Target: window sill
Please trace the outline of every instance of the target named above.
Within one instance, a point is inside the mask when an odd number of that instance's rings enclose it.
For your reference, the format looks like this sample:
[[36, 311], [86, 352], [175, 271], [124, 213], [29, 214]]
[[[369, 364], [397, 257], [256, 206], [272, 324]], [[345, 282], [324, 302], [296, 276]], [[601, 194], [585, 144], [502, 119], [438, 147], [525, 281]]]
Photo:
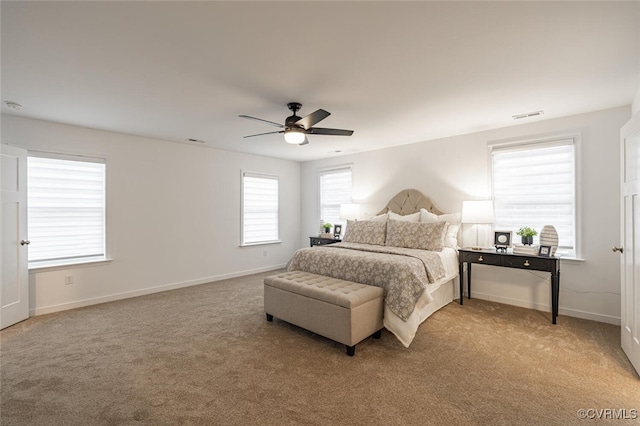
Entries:
[[586, 259], [573, 257], [569, 257], [559, 256], [561, 257], [557, 257], [562, 261], [568, 261], [572, 263], [581, 263], [586, 262]]
[[279, 244], [283, 242], [279, 240], [277, 240], [275, 241], [258, 242], [254, 243], [246, 243], [240, 244], [240, 247], [247, 247], [264, 245], [277, 244]]
[[37, 262], [28, 266], [29, 272], [44, 272], [82, 267], [97, 266], [103, 264], [108, 264], [114, 260], [110, 258], [101, 258], [97, 259], [92, 259], [83, 261], [77, 260], [63, 261]]

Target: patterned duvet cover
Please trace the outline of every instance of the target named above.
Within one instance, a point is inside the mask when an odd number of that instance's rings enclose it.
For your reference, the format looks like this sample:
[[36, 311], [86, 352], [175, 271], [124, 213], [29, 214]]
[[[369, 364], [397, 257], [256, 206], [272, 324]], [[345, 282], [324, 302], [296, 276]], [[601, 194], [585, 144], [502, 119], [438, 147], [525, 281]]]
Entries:
[[426, 250], [405, 248], [368, 244], [342, 242], [328, 245], [300, 249], [296, 251], [288, 263], [286, 269], [288, 271], [298, 270], [325, 276], [381, 287], [385, 290], [385, 303], [389, 309], [405, 322], [414, 310], [418, 300], [426, 291], [427, 285], [444, 277], [445, 269], [438, 253]]

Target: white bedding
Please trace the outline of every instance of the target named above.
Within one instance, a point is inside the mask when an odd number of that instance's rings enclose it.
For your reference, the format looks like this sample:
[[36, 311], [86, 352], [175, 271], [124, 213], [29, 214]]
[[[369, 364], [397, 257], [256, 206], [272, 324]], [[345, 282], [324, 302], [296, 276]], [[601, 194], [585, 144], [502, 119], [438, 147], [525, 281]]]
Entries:
[[445, 248], [439, 253], [445, 270], [445, 277], [427, 286], [427, 290], [418, 301], [417, 305], [407, 321], [404, 321], [385, 306], [383, 323], [386, 329], [393, 333], [405, 347], [409, 347], [414, 338], [420, 324], [427, 318], [436, 311], [452, 301], [455, 295], [456, 279], [459, 274], [459, 267], [457, 251], [451, 248]]

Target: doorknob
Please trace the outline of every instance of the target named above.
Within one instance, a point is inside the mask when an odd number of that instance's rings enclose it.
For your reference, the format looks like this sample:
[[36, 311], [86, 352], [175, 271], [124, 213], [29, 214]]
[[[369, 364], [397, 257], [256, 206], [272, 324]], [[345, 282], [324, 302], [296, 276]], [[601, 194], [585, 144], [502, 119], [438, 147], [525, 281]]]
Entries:
[[614, 252], [618, 252], [623, 253], [623, 247], [618, 247], [614, 246], [613, 248], [612, 246], [612, 251]]
[[21, 240], [20, 244], [23, 246], [25, 245], [29, 245], [30, 243], [30, 241], [28, 240]]

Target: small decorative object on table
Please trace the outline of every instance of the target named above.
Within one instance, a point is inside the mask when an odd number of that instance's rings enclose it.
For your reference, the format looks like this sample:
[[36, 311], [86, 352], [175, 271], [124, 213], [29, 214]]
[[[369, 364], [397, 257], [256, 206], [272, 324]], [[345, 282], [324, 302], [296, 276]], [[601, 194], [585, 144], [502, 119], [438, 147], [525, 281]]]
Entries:
[[529, 245], [515, 244], [513, 248], [513, 254], [534, 255], [539, 255], [539, 247], [536, 245]]
[[553, 225], [545, 225], [542, 229], [540, 233], [540, 245], [550, 246], [551, 248], [550, 252], [550, 256], [554, 256], [556, 251], [558, 247], [558, 233]]
[[329, 234], [331, 230], [332, 225], [329, 223], [324, 223], [323, 227], [325, 232], [325, 234]]
[[527, 226], [523, 227], [522, 227], [517, 231], [517, 235], [520, 235], [522, 238], [522, 244], [525, 245], [529, 245], [533, 244], [533, 237], [537, 235], [537, 231], [534, 229]]
[[494, 244], [496, 251], [501, 252], [506, 252], [508, 247], [511, 247], [511, 235], [512, 235], [511, 231], [494, 231]]
[[545, 245], [541, 245], [539, 248], [539, 252], [538, 254], [539, 256], [548, 257], [551, 255], [551, 246]]
[[334, 227], [334, 237], [336, 238], [340, 238], [341, 235], [342, 225], [340, 225], [336, 224]]

